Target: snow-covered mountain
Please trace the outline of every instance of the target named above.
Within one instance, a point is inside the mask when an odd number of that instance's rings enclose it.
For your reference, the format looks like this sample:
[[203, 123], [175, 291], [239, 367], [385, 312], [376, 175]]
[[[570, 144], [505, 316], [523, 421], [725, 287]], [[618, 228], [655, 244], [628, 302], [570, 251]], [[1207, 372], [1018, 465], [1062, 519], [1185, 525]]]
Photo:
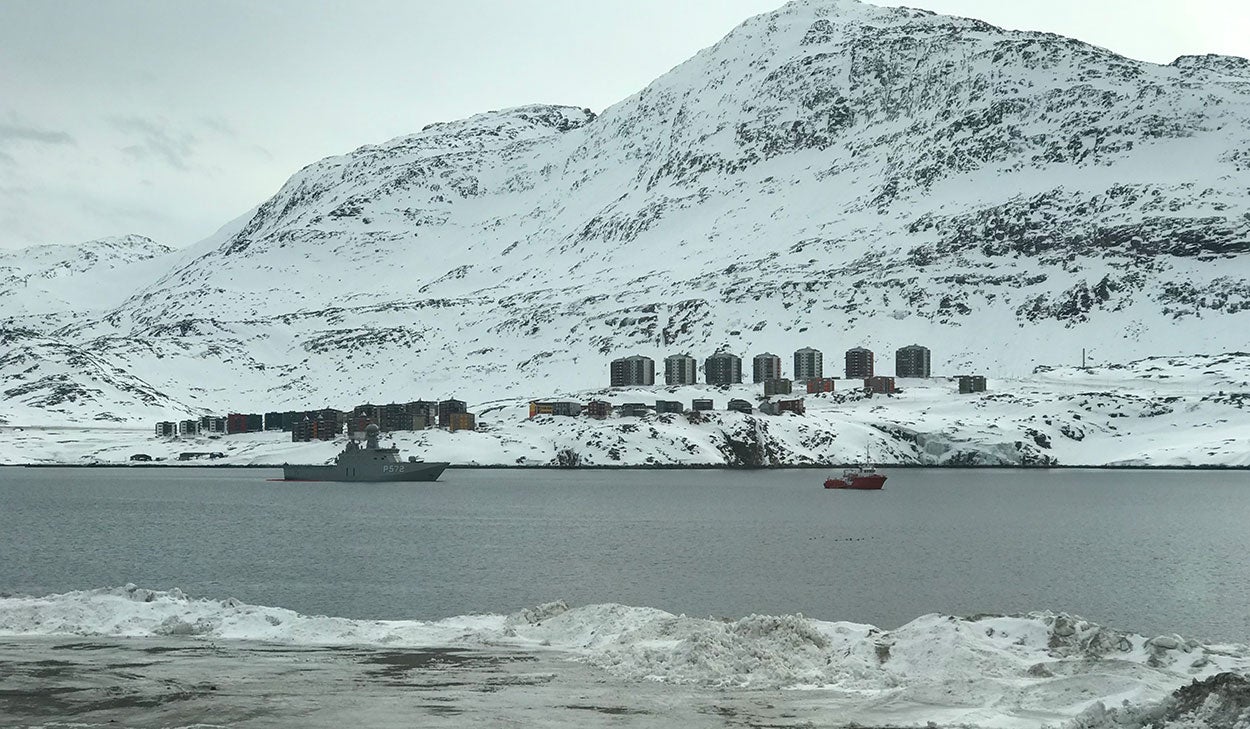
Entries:
[[41, 245], [15, 251], [0, 251], [0, 323], [5, 324], [34, 317], [45, 328], [78, 318], [106, 313], [123, 303], [139, 282], [152, 282], [171, 267], [171, 249], [138, 234], [100, 239], [76, 245]]
[[[481, 114], [308, 165], [255, 211], [154, 279], [135, 279], [130, 296], [106, 312], [52, 327], [5, 305], [4, 416], [14, 423], [46, 411], [54, 393], [77, 393], [55, 419], [114, 417], [142, 420], [201, 410], [294, 408], [453, 395], [474, 402], [588, 390], [605, 384], [609, 359], [628, 354], [706, 356], [722, 346], [743, 356], [817, 346], [833, 371], [844, 350], [861, 344], [877, 351], [879, 368], [890, 371], [894, 348], [917, 341], [932, 348], [935, 372], [1021, 376], [1041, 365], [1077, 362], [1084, 346], [1099, 364], [1173, 353], [1217, 353], [1244, 349], [1250, 274], [1250, 61], [1224, 57], [1185, 57], [1168, 66], [1150, 65], [1056, 35], [1006, 31], [981, 22], [846, 0], [800, 0], [748, 21], [719, 42], [600, 115], [572, 107], [532, 106]], [[90, 352], [92, 364], [55, 364], [57, 347]]]

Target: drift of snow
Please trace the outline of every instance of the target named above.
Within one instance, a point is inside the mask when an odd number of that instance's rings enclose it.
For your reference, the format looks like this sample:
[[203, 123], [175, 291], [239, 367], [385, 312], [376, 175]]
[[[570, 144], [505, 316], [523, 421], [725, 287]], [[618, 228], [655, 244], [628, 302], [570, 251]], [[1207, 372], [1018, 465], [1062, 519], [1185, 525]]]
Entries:
[[1042, 719], [1094, 721], [1102, 707], [1159, 702], [1182, 685], [1229, 671], [1250, 671], [1250, 648], [1238, 645], [1204, 645], [1176, 636], [1145, 637], [1117, 631], [1067, 615], [1041, 612], [1015, 616], [923, 616], [897, 629], [883, 630], [869, 625], [815, 620], [801, 615], [751, 616], [736, 620], [673, 615], [660, 610], [607, 604], [571, 608], [559, 601], [510, 615], [469, 615], [433, 621], [383, 621], [300, 615], [290, 610], [188, 596], [179, 590], [160, 591], [128, 586], [44, 596], [0, 598], [0, 635], [7, 637], [56, 636], [164, 637], [179, 639], [257, 641], [306, 646], [459, 647], [555, 651], [598, 668], [615, 681], [649, 680], [730, 690], [786, 689], [824, 692], [827, 700], [886, 716], [906, 705], [924, 705], [931, 719], [999, 726], [1036, 726]]

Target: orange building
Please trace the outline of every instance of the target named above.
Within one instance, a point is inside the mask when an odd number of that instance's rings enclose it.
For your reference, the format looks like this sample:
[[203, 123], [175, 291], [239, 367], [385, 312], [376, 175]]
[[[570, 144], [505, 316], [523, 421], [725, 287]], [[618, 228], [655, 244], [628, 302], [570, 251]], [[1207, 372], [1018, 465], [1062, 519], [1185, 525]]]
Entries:
[[470, 413], [451, 413], [449, 416], [449, 423], [448, 427], [450, 431], [471, 430], [476, 430], [476, 419], [474, 414]]

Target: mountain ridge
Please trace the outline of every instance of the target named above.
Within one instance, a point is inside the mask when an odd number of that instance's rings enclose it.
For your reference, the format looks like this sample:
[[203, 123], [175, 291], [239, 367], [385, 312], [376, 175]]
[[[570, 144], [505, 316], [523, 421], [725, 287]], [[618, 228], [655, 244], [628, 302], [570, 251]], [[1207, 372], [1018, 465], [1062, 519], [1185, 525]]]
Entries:
[[[883, 354], [916, 341], [934, 348], [935, 371], [977, 370], [1015, 374], [1075, 358], [1086, 345], [1104, 362], [1168, 353], [1234, 351], [1245, 323], [1250, 218], [1242, 214], [1250, 137], [1250, 93], [1235, 58], [1183, 57], [1169, 66], [1142, 63], [1063, 36], [999, 29], [980, 21], [839, 0], [799, 0], [745, 22], [723, 39], [598, 115], [576, 107], [533, 105], [475, 115], [316, 162], [298, 172], [218, 247], [189, 259], [106, 314], [58, 333], [194, 410], [441, 394], [477, 398], [583, 390], [604, 381], [608, 359], [626, 354], [783, 351], [816, 345], [833, 365], [840, 351], [863, 344]], [[226, 367], [234, 377], [198, 374], [193, 388], [180, 372]]]

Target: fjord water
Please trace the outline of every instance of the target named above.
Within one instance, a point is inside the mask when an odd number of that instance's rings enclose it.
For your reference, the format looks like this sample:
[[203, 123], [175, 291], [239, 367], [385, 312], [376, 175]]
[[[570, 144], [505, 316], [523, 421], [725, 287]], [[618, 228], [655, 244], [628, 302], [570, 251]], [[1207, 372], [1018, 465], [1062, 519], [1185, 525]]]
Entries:
[[1200, 640], [1246, 642], [1250, 637], [1250, 527], [1250, 474], [1235, 471], [895, 470], [881, 492], [824, 491], [821, 470], [577, 471], [451, 470], [435, 484], [332, 484], [271, 482], [276, 472], [240, 469], [6, 469], [0, 469], [0, 592], [39, 595], [126, 584], [288, 608], [304, 613], [358, 618], [427, 619], [474, 613], [507, 613], [560, 598], [573, 605], [613, 602], [702, 616], [799, 613], [825, 620], [850, 620], [892, 629], [925, 613], [974, 614], [1056, 610], [1145, 635], [1180, 633]]

